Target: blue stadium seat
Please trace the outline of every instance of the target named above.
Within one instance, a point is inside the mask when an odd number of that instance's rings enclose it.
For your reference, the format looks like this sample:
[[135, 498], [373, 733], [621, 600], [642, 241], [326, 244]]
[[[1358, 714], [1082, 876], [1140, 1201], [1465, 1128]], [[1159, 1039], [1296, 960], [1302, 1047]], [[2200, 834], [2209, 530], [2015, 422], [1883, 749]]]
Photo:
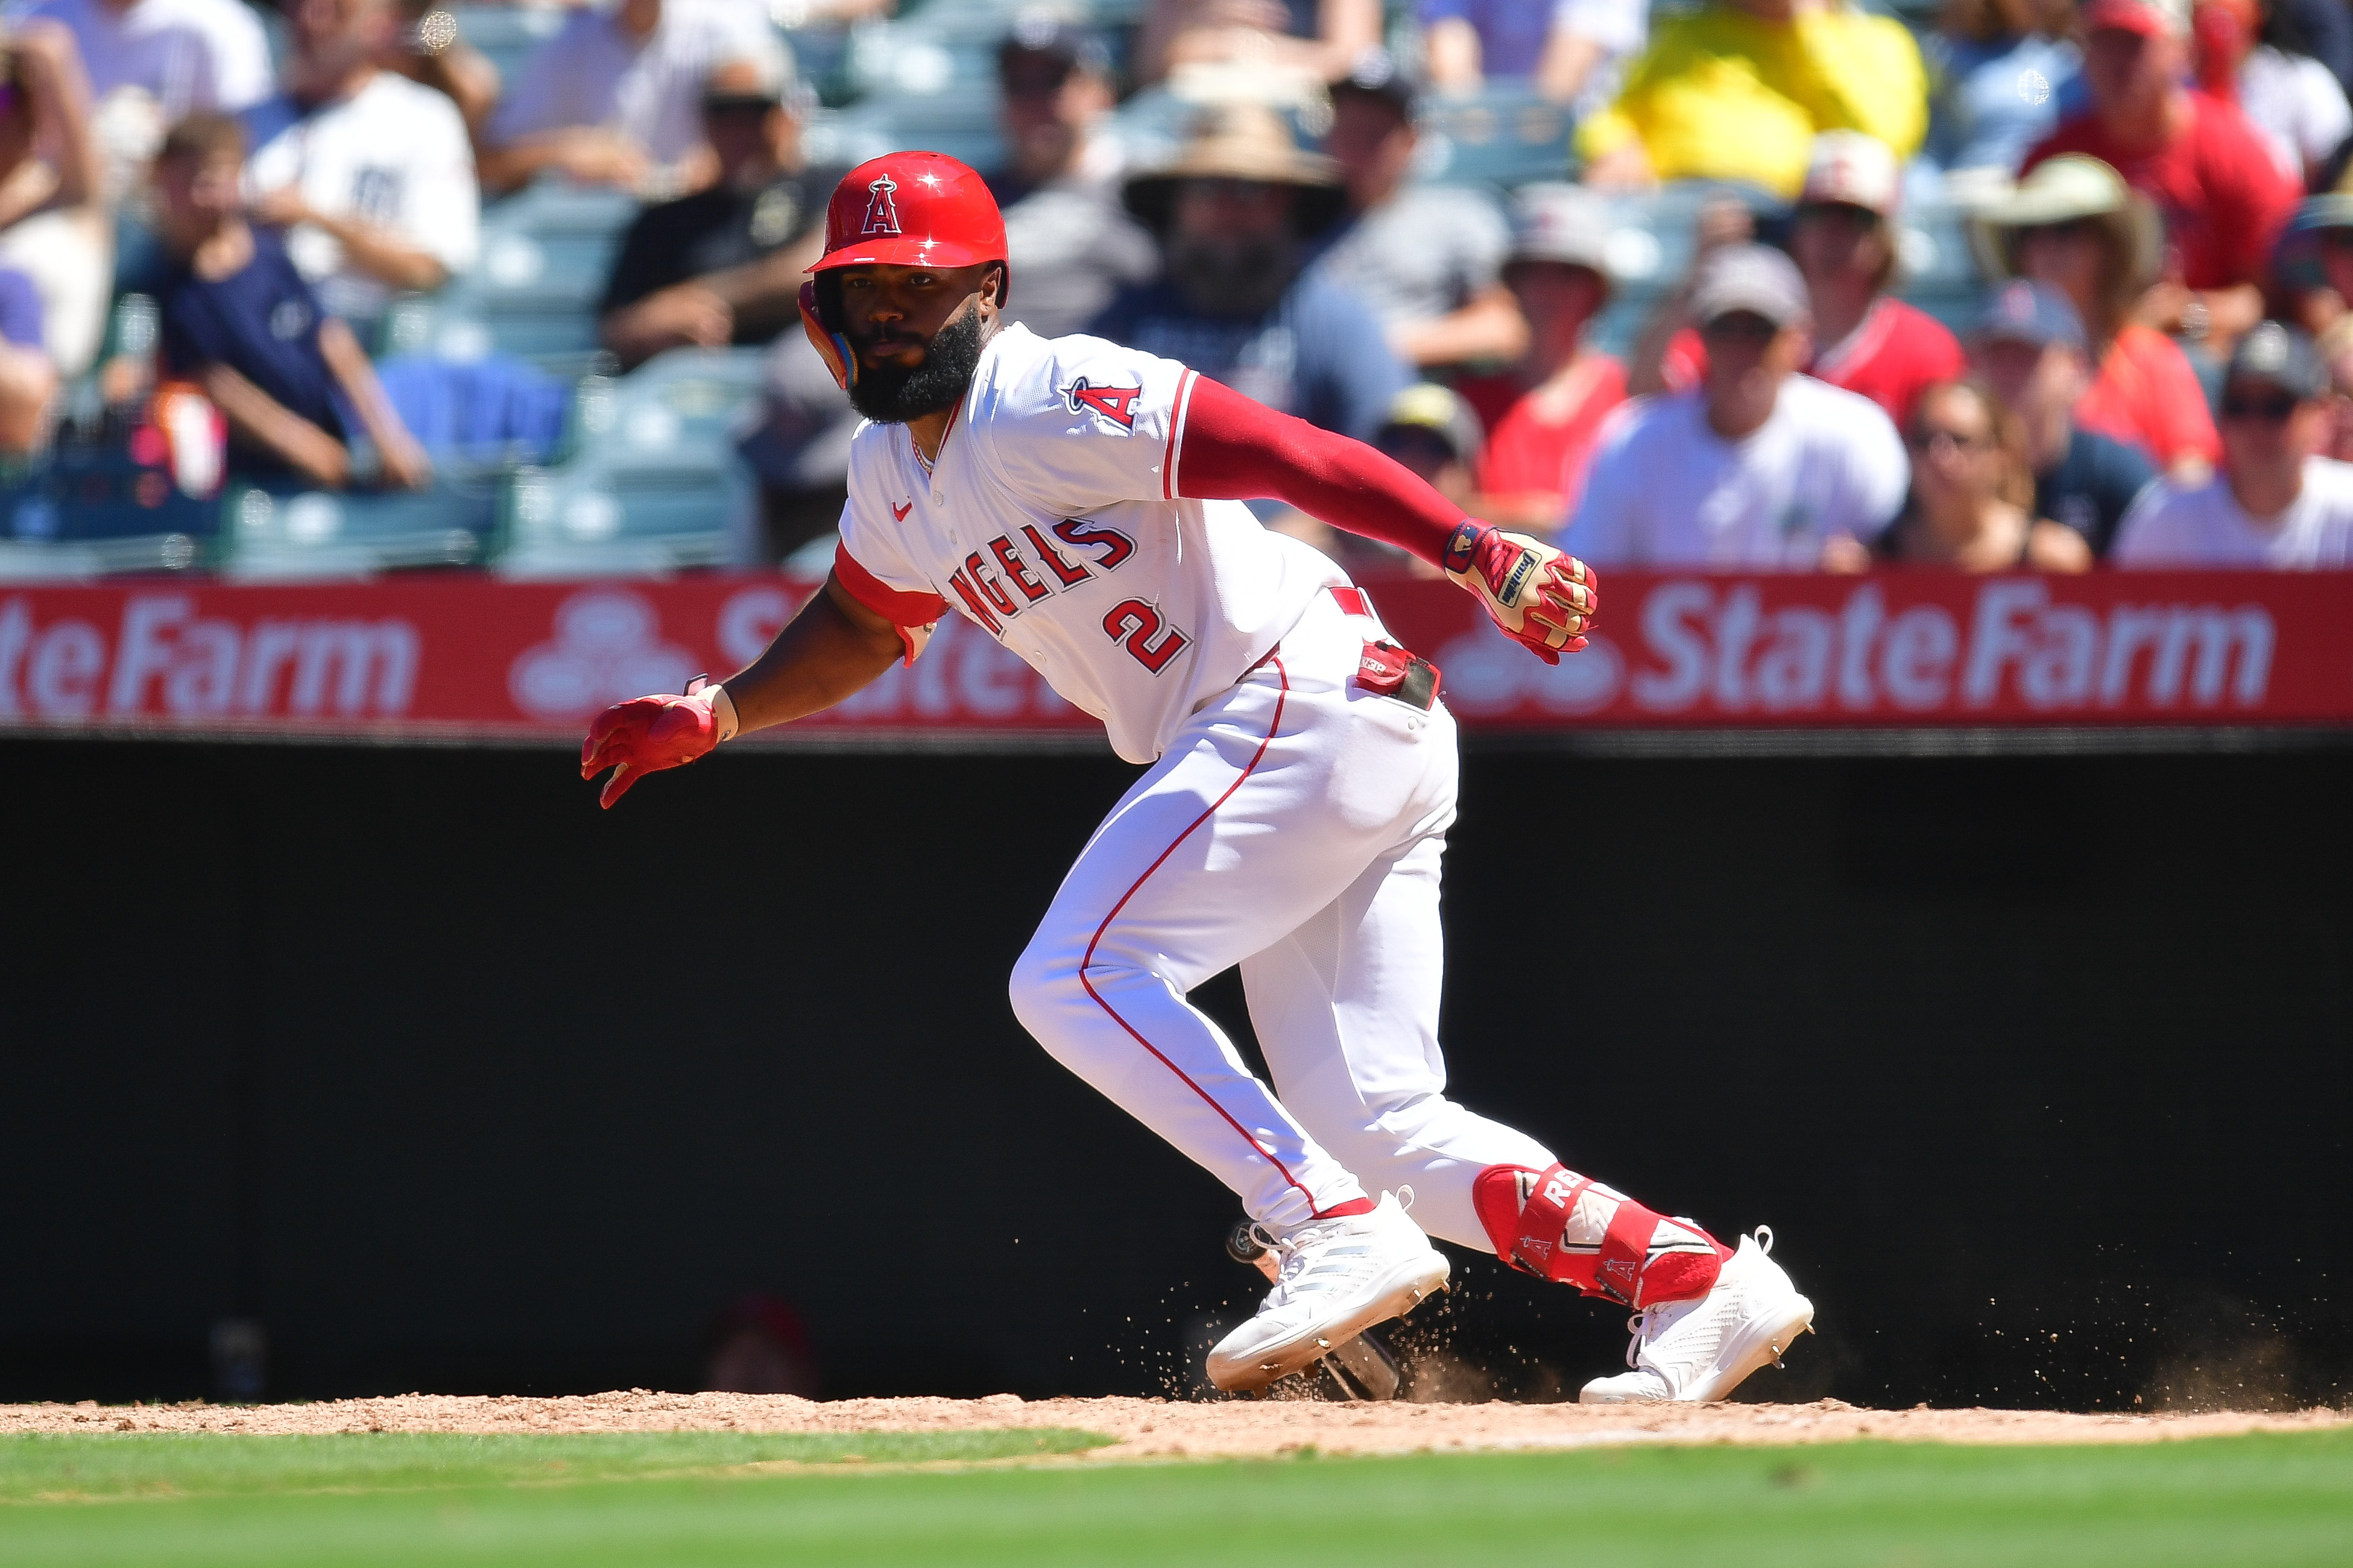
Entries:
[[1533, 181], [1565, 177], [1575, 120], [1568, 110], [1517, 85], [1494, 85], [1470, 99], [1427, 98], [1421, 112], [1421, 141], [1417, 154], [1417, 174], [1422, 179], [1449, 184], [1512, 186]]
[[309, 580], [361, 578], [403, 568], [479, 564], [497, 522], [500, 491], [496, 478], [438, 475], [431, 488], [417, 492], [324, 491], [295, 486], [234, 486], [220, 510], [226, 521], [216, 562], [224, 576], [246, 580]]
[[754, 525], [755, 485], [734, 448], [758, 416], [765, 353], [759, 350], [681, 350], [659, 355], [626, 378], [585, 384], [576, 408], [573, 458], [561, 465], [518, 473], [510, 486], [496, 571], [514, 577], [558, 577], [597, 574], [659, 574], [690, 567], [724, 564], [741, 559]]
[[434, 296], [405, 299], [388, 313], [380, 347], [383, 353], [434, 353], [460, 360], [494, 349], [532, 360], [558, 374], [580, 374], [598, 350], [596, 312], [614, 255], [639, 207], [626, 193], [544, 180], [485, 210], [480, 257], [474, 268]]
[[181, 493], [160, 453], [153, 463], [140, 463], [119, 433], [79, 435], [68, 425], [50, 451], [29, 463], [14, 464], [0, 486], [0, 580], [69, 579], [126, 572], [179, 571], [210, 564], [220, 516], [216, 500]]

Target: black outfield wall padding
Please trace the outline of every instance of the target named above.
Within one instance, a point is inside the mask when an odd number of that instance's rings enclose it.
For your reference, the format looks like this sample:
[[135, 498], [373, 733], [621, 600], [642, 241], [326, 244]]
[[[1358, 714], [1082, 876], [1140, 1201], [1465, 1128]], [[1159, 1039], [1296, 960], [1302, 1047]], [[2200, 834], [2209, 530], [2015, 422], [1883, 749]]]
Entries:
[[[704, 1330], [730, 1299], [756, 1289], [797, 1306], [832, 1394], [1178, 1391], [1205, 1318], [1245, 1308], [1258, 1279], [1223, 1257], [1231, 1197], [1047, 1059], [1011, 1018], [1004, 977], [1071, 856], [1134, 771], [1105, 758], [733, 754], [644, 784], [609, 815], [553, 752], [14, 740], [0, 743], [8, 895], [0, 930], [0, 1400], [217, 1396], [216, 1328], [261, 1325], [267, 1396], [696, 1385]], [[1759, 1395], [2088, 1407], [2339, 1399], [2353, 1373], [2353, 1228], [2344, 1217], [2353, 1057], [2353, 754], [1698, 761], [1473, 753], [1450, 860], [1448, 1044], [1459, 1096], [1523, 1122], [1570, 1163], [1725, 1234], [1768, 1222], [1821, 1328]], [[1623, 1316], [1466, 1258], [1454, 1300], [1430, 1325], [1483, 1388], [1550, 1397], [1617, 1363]], [[1239, 987], [1228, 977], [1205, 998], [1246, 1039]]]

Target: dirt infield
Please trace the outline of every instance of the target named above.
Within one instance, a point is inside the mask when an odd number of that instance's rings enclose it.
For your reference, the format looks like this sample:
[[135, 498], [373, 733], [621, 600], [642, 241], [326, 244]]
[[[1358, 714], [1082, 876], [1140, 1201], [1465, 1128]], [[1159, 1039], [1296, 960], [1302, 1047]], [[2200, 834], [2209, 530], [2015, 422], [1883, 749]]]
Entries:
[[386, 1431], [498, 1434], [702, 1430], [828, 1432], [1056, 1426], [1084, 1429], [1119, 1439], [1083, 1457], [1084, 1462], [1138, 1458], [1274, 1455], [1311, 1446], [1324, 1453], [1569, 1447], [1637, 1443], [1788, 1444], [1857, 1438], [1991, 1444], [2139, 1442], [2267, 1430], [2316, 1430], [2353, 1425], [2353, 1415], [2324, 1408], [2290, 1414], [2089, 1415], [1985, 1409], [1874, 1411], [1828, 1399], [1807, 1405], [1723, 1405], [1674, 1407], [1585, 1407], [1571, 1404], [1354, 1405], [1297, 1401], [1175, 1403], [1154, 1399], [863, 1399], [816, 1402], [787, 1396], [662, 1394], [634, 1390], [571, 1397], [408, 1395], [302, 1405], [121, 1406], [46, 1405], [0, 1406], [0, 1434], [106, 1432], [317, 1434]]

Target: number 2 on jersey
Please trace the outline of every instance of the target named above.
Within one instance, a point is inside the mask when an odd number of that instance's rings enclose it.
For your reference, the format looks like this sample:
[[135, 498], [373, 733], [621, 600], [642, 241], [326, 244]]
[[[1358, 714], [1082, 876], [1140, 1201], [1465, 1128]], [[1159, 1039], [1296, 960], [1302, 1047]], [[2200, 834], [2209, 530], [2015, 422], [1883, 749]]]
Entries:
[[[1157, 610], [1141, 599], [1130, 599], [1118, 604], [1106, 615], [1103, 623], [1106, 634], [1114, 641], [1124, 641], [1128, 652], [1155, 676], [1188, 644], [1188, 638], [1173, 626], [1165, 626]], [[1155, 644], [1153, 640], [1156, 634], [1161, 639]]]

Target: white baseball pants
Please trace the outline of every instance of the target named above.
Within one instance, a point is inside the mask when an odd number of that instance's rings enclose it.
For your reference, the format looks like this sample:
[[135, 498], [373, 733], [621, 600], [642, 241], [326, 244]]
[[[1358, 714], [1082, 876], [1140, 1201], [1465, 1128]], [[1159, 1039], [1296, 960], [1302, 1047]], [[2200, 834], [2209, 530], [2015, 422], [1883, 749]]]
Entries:
[[[1055, 1058], [1235, 1190], [1250, 1216], [1282, 1229], [1357, 1197], [1413, 1186], [1413, 1216], [1431, 1236], [1493, 1251], [1471, 1199], [1473, 1178], [1492, 1163], [1547, 1169], [1555, 1157], [1533, 1139], [1449, 1100], [1437, 1032], [1443, 961], [1439, 898], [1443, 837], [1456, 812], [1455, 722], [1440, 703], [1427, 713], [1352, 684], [1364, 642], [1383, 633], [1322, 594], [1270, 660], [1200, 709], [1155, 765], [1121, 800], [1082, 851], [1016, 968], [1009, 989], [1017, 1016]], [[1188, 991], [1237, 963], [1275, 1090], [1255, 1078], [1219, 1027], [1186, 1000]]]

